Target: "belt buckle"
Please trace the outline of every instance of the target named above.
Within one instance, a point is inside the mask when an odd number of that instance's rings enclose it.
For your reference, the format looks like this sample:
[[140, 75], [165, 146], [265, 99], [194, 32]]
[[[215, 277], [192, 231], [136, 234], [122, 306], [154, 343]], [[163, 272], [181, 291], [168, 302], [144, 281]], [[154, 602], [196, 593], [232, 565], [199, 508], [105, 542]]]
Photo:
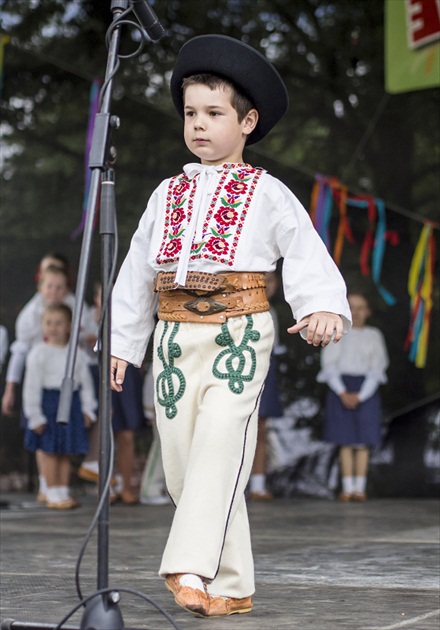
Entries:
[[196, 299], [183, 304], [184, 308], [194, 313], [202, 316], [206, 315], [210, 315], [226, 310], [227, 306], [220, 302], [216, 301], [210, 297], [205, 296], [201, 296]]

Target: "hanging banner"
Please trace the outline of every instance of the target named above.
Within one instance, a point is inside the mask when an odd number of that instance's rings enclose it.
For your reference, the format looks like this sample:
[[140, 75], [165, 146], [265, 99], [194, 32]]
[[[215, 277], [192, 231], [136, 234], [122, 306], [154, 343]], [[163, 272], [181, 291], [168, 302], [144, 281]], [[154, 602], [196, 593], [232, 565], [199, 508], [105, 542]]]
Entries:
[[390, 93], [398, 93], [440, 86], [440, 0], [386, 0], [385, 9], [385, 90]]

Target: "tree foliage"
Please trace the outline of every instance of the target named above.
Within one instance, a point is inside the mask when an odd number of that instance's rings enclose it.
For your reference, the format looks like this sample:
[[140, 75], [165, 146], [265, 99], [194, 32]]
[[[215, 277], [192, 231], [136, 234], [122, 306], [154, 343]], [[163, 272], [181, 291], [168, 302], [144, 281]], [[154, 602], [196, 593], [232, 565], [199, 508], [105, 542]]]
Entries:
[[[436, 220], [439, 202], [439, 90], [433, 89], [391, 96], [384, 92], [384, 47], [383, 0], [155, 0], [154, 8], [167, 33], [156, 45], [149, 41], [136, 59], [122, 59], [114, 84], [112, 112], [120, 117], [122, 127], [113, 135], [117, 149], [116, 184], [121, 257], [150, 193], [160, 180], [181, 169], [182, 164], [192, 159], [182, 143], [181, 124], [170, 103], [168, 83], [177, 52], [186, 40], [202, 33], [221, 33], [242, 39], [267, 55], [282, 74], [290, 95], [290, 111], [266, 140], [248, 150], [248, 161], [263, 165], [292, 188], [307, 207], [315, 172], [337, 176], [354, 191], [367, 191], [386, 200], [389, 206], [405, 208], [425, 219]], [[84, 188], [84, 152], [91, 81], [104, 76], [107, 53], [104, 37], [112, 18], [110, 0], [3, 0], [3, 32], [10, 37], [4, 51], [2, 122], [3, 151], [2, 220], [3, 293], [1, 316], [10, 329], [20, 307], [31, 294], [33, 270], [45, 249], [62, 249], [76, 262], [80, 244], [69, 237], [81, 219]], [[436, 387], [431, 376], [422, 386], [405, 359], [402, 349], [407, 321], [406, 279], [411, 255], [421, 225], [396, 213], [390, 214], [390, 225], [401, 233], [401, 245], [387, 262], [391, 269], [383, 272], [400, 298], [397, 331], [390, 340], [404, 366], [396, 375], [418, 383], [414, 396]], [[123, 26], [120, 52], [127, 53], [138, 47], [138, 31]], [[351, 278], [359, 274], [355, 254], [347, 253], [342, 269]], [[378, 306], [383, 326], [391, 325], [397, 314]]]

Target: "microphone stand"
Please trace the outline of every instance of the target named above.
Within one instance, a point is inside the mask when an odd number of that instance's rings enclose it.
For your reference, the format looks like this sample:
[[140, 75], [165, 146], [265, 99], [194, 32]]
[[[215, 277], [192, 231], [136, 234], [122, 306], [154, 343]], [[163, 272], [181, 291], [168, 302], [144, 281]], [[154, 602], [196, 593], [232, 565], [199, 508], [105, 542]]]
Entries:
[[[57, 418], [58, 423], [66, 425], [69, 421], [74, 384], [73, 376], [83, 307], [90, 264], [94, 223], [98, 200], [100, 204], [101, 268], [103, 318], [98, 341], [100, 377], [99, 402], [99, 485], [97, 565], [97, 592], [83, 599], [78, 588], [81, 601], [61, 623], [54, 625], [14, 621], [9, 619], [2, 622], [0, 630], [79, 630], [64, 623], [79, 607], [84, 606], [80, 630], [124, 630], [123, 618], [118, 605], [120, 598], [119, 591], [108, 587], [109, 518], [109, 493], [112, 461], [110, 455], [112, 444], [110, 370], [110, 346], [111, 292], [114, 268], [116, 233], [116, 211], [113, 164], [116, 158], [116, 151], [109, 141], [109, 131], [119, 127], [119, 118], [110, 114], [113, 80], [119, 64], [118, 55], [122, 24], [130, 24], [141, 32], [141, 44], [136, 52], [125, 57], [136, 56], [143, 47], [145, 36], [139, 25], [123, 18], [129, 11], [133, 11], [147, 31], [152, 28], [151, 40], [158, 40], [164, 32], [154, 13], [144, 0], [130, 0], [130, 10], [128, 0], [111, 0], [113, 18], [110, 38], [108, 42], [108, 55], [99, 113], [96, 113], [89, 163], [92, 173], [78, 274], [71, 334], [68, 351], [65, 375], [62, 385]], [[178, 628], [169, 615], [162, 611], [174, 627]], [[154, 600], [144, 598], [158, 607]], [[121, 587], [120, 591], [135, 592]]]

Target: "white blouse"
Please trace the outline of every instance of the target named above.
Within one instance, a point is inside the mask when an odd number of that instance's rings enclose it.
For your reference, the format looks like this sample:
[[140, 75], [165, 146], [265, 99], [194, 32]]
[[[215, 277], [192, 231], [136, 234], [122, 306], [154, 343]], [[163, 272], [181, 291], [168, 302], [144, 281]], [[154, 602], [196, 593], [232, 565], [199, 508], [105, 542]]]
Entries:
[[[68, 350], [68, 346], [59, 347], [50, 345], [44, 342], [39, 342], [32, 347], [26, 359], [26, 368], [23, 389], [23, 405], [29, 428], [33, 429], [47, 422], [42, 409], [42, 389], [53, 389], [60, 390], [64, 376]], [[93, 383], [88, 364], [87, 358], [84, 351], [78, 348], [76, 357], [74, 373], [74, 391], [79, 390], [82, 412], [94, 420], [96, 419], [97, 402], [95, 397]]]
[[[8, 365], [6, 376], [6, 382], [19, 383], [22, 378], [27, 354], [34, 344], [43, 340], [42, 323], [42, 318], [45, 307], [44, 301], [42, 295], [37, 292], [27, 303], [20, 312], [17, 318], [15, 326], [15, 339], [10, 348], [11, 354]], [[73, 311], [75, 303], [75, 298], [73, 294], [68, 294], [63, 301]]]
[[153, 193], [132, 239], [129, 251], [122, 266], [113, 292], [112, 307], [112, 354], [137, 366], [141, 365], [149, 338], [154, 328], [154, 315], [157, 309], [157, 295], [153, 290], [154, 279], [160, 271], [177, 271], [180, 286], [184, 285], [187, 270], [217, 273], [230, 271], [265, 272], [274, 271], [278, 258], [284, 258], [282, 275], [285, 297], [296, 321], [319, 310], [341, 314], [346, 332], [350, 329], [351, 319], [344, 280], [313, 225], [306, 210], [288, 188], [265, 171], [245, 164], [213, 166], [188, 164], [181, 175], [163, 181]]
[[361, 401], [366, 400], [372, 396], [380, 385], [387, 382], [386, 371], [389, 364], [388, 355], [384, 338], [380, 330], [369, 325], [362, 328], [354, 328], [336, 344], [331, 343], [321, 351], [321, 369], [317, 376], [318, 382], [325, 382], [338, 395], [347, 390], [342, 380], [341, 375], [366, 376], [358, 395]]

